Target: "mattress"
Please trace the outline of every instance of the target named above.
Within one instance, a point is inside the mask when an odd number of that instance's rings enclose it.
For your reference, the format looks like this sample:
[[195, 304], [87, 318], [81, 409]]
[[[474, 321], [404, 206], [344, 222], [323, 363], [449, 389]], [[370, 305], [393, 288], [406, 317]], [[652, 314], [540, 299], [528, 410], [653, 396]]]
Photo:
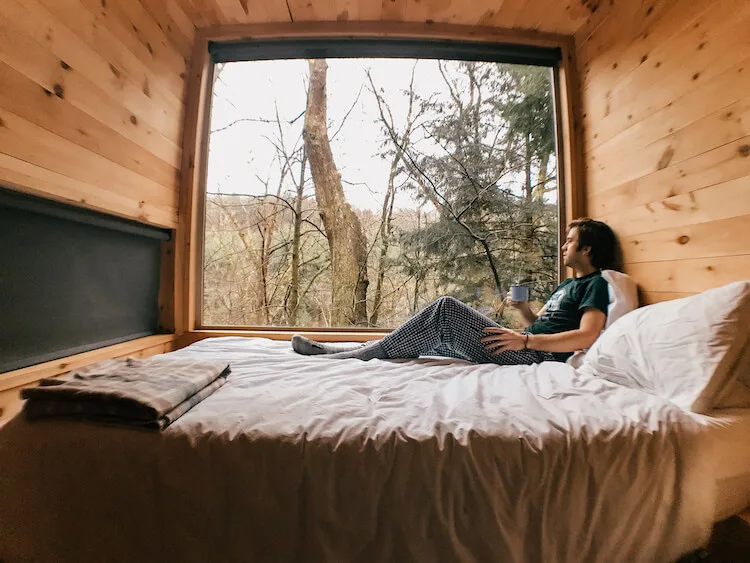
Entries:
[[729, 409], [720, 411], [716, 411], [702, 420], [705, 430], [703, 437], [705, 455], [710, 456], [713, 462], [714, 477], [716, 482], [716, 509], [715, 520], [719, 521], [736, 514], [750, 506], [750, 409]]
[[0, 431], [0, 500], [0, 559], [11, 561], [226, 561], [395, 561], [555, 563], [669, 561], [704, 544], [713, 523], [715, 480], [713, 457], [705, 452], [714, 426], [654, 396], [582, 374], [562, 363], [548, 362], [533, 366], [473, 365], [453, 358], [366, 362], [297, 356], [287, 344], [263, 339], [219, 338], [201, 341], [171, 354], [179, 358], [228, 360], [232, 370], [224, 386], [161, 433], [70, 422], [11, 420]]

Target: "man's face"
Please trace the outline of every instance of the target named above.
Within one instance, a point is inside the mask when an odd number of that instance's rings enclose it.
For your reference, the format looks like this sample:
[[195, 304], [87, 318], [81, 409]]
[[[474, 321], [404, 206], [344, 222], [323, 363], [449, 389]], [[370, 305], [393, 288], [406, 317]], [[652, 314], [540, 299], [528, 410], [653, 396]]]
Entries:
[[588, 263], [588, 248], [586, 248], [579, 250], [579, 242], [578, 227], [572, 227], [568, 232], [565, 242], [562, 247], [563, 257], [563, 264], [568, 267], [575, 268], [583, 264]]

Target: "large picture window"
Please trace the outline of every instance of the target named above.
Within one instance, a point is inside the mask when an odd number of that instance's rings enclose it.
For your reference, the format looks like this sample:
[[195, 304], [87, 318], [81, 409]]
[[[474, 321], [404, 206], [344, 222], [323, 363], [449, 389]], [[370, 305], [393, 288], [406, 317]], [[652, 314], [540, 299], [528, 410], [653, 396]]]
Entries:
[[521, 323], [502, 303], [510, 284], [520, 282], [530, 285], [533, 300], [547, 296], [558, 283], [559, 203], [554, 83], [555, 52], [528, 61], [489, 50], [485, 59], [456, 47], [439, 50], [440, 58], [335, 57], [326, 52], [300, 53], [272, 46], [258, 60], [236, 61], [237, 50], [215, 56], [203, 225], [202, 295], [199, 316], [202, 327], [278, 327], [387, 329], [397, 326], [437, 296], [452, 295], [512, 327]]

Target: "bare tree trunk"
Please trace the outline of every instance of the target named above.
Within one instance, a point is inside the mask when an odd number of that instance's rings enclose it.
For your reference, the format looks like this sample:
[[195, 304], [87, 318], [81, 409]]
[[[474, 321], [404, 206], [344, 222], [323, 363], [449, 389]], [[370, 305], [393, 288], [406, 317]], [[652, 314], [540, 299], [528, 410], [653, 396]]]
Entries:
[[286, 173], [286, 166], [282, 170], [275, 197], [274, 204], [270, 206], [270, 213], [266, 216], [265, 211], [269, 206], [265, 197], [261, 202], [260, 207], [262, 220], [258, 224], [258, 228], [262, 239], [261, 258], [262, 296], [263, 316], [266, 326], [271, 325], [271, 300], [269, 297], [269, 267], [271, 256], [273, 252], [272, 245], [275, 229], [277, 212], [275, 208], [281, 198], [282, 189]]
[[533, 278], [535, 258], [535, 252], [534, 235], [535, 231], [533, 222], [534, 218], [534, 214], [532, 209], [534, 198], [534, 189], [532, 183], [532, 156], [530, 134], [527, 133], [525, 141], [525, 159], [524, 172], [525, 176], [524, 193], [524, 205], [522, 234], [522, 249], [524, 269], [523, 281], [530, 282]]
[[368, 284], [365, 240], [360, 222], [344, 195], [340, 174], [336, 167], [330, 146], [327, 128], [327, 101], [326, 86], [327, 64], [324, 59], [309, 60], [310, 78], [303, 136], [313, 178], [318, 208], [328, 240], [331, 258], [332, 298], [332, 309], [331, 324], [336, 325], [365, 325], [367, 321], [366, 297]]
[[[256, 320], [256, 311], [260, 310], [263, 306], [263, 298], [257, 298], [262, 291], [265, 296], [265, 288], [263, 288], [261, 280], [256, 275], [256, 279], [248, 279], [248, 290], [252, 301], [250, 306], [251, 314], [249, 322], [244, 322], [241, 324], [258, 324]], [[237, 220], [232, 209], [226, 209], [226, 214], [229, 219], [241, 242], [246, 253], [252, 262], [257, 258], [257, 254], [253, 248], [251, 243], [247, 240], [247, 236], [243, 228]], [[253, 286], [261, 285], [260, 289], [253, 289]], [[220, 198], [220, 205], [223, 205], [223, 199]]]
[[[259, 261], [261, 294], [260, 302], [262, 318], [265, 326], [270, 324], [269, 313], [268, 288], [268, 262], [269, 258], [267, 252], [270, 241], [270, 236], [265, 226], [261, 225], [263, 220], [259, 220], [257, 227], [261, 240], [261, 245]], [[261, 203], [261, 210], [265, 207], [265, 203]], [[262, 212], [258, 212], [259, 217], [262, 217]]]
[[295, 202], [294, 215], [294, 224], [292, 248], [291, 280], [288, 298], [288, 323], [293, 326], [297, 325], [299, 302], [300, 269], [301, 237], [302, 212], [303, 194], [305, 182], [305, 170], [307, 163], [307, 155], [303, 146], [300, 175]]
[[370, 326], [377, 326], [380, 309], [382, 302], [382, 288], [385, 274], [387, 255], [389, 249], [392, 224], [393, 207], [395, 198], [395, 179], [401, 155], [397, 151], [397, 155], [392, 162], [389, 177], [387, 191], [383, 203], [381, 215], [380, 238], [381, 236], [381, 250], [379, 258], [376, 288], [373, 303], [372, 312], [370, 316]]
[[[409, 103], [406, 121], [405, 129], [401, 137], [401, 142], [396, 142], [397, 134], [390, 109], [380, 95], [369, 73], [367, 75], [377, 102], [382, 123], [386, 128], [396, 147], [390, 170], [387, 191], [383, 202], [380, 231], [381, 243], [381, 249], [378, 266], [378, 274], [375, 293], [370, 321], [370, 326], [377, 326], [382, 299], [382, 288], [385, 275], [387, 256], [390, 244], [390, 237], [392, 229], [392, 220], [396, 189], [395, 181], [398, 173], [398, 168], [403, 159], [404, 152], [409, 147], [411, 131], [414, 123], [413, 104], [415, 95], [413, 86], [414, 80], [414, 69], [413, 67], [409, 93]], [[390, 122], [386, 116], [386, 110], [390, 118]]]
[[549, 188], [545, 187], [552, 179], [547, 177], [549, 170], [549, 165], [551, 157], [551, 153], [546, 153], [540, 156], [540, 168], [536, 185], [534, 188], [534, 200], [542, 203], [545, 194], [556, 189], [556, 186]]
[[[425, 275], [420, 267], [417, 271], [415, 278], [413, 296], [413, 301], [411, 307], [411, 314], [417, 313], [420, 290], [420, 282], [424, 280]], [[421, 220], [422, 216], [421, 207], [417, 211], [417, 231], [422, 231], [422, 224]], [[421, 252], [417, 248], [416, 255], [416, 262], [419, 264]]]

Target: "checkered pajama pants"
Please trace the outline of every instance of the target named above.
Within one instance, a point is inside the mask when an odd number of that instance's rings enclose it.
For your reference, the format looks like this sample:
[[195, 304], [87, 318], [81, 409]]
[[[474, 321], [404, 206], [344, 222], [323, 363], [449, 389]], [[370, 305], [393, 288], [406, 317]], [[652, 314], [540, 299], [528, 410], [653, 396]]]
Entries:
[[454, 357], [477, 363], [494, 363], [504, 365], [532, 364], [555, 359], [551, 353], [534, 350], [505, 351], [495, 355], [489, 354], [480, 340], [485, 335], [483, 328], [501, 326], [455, 298], [445, 296], [439, 298], [423, 309], [399, 327], [378, 342], [389, 359], [414, 358], [424, 355]]

